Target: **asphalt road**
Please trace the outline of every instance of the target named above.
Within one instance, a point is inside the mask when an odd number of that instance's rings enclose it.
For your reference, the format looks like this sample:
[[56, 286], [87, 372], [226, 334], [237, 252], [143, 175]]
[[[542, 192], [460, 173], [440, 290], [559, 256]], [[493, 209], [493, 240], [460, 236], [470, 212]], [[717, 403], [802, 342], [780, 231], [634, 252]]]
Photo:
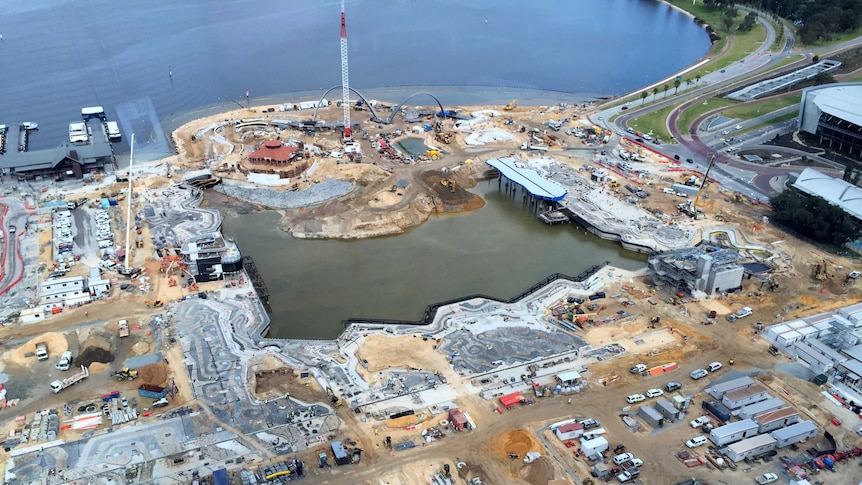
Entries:
[[[20, 250], [19, 237], [23, 237], [27, 216], [23, 203], [19, 200], [12, 198], [7, 198], [0, 205], [0, 213], [4, 213], [0, 219], [0, 231], [3, 237], [3, 250], [0, 263], [2, 272], [0, 276], [0, 295], [5, 294], [23, 277], [24, 265]], [[11, 227], [15, 227], [16, 231], [12, 233]]]

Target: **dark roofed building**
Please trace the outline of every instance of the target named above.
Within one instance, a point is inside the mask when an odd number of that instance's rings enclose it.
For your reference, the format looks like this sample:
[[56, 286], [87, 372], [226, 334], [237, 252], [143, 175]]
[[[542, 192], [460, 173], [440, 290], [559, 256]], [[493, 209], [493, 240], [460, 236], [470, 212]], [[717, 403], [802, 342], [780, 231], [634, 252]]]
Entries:
[[270, 140], [263, 143], [260, 148], [252, 153], [248, 157], [249, 161], [254, 164], [279, 165], [287, 165], [291, 163], [297, 155], [299, 151], [296, 147], [285, 145], [278, 140]]

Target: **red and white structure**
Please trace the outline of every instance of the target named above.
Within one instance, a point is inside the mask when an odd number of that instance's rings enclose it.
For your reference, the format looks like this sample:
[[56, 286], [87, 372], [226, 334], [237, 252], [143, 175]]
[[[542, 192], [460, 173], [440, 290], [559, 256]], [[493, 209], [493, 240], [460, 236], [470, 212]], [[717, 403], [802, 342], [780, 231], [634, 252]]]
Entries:
[[342, 102], [344, 125], [344, 129], [343, 136], [346, 143], [352, 141], [351, 135], [350, 114], [349, 85], [348, 55], [345, 16], [344, 0], [341, 0], [341, 27], [340, 42], [342, 86]]

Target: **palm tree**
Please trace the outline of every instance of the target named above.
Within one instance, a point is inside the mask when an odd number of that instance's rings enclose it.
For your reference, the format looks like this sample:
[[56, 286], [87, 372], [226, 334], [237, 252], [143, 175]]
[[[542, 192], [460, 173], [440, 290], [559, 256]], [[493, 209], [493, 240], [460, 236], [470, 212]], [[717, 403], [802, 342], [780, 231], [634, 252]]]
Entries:
[[670, 86], [667, 84], [666, 84], [663, 86], [664, 96], [666, 99], [667, 91], [668, 91]]
[[649, 95], [647, 91], [645, 91], [641, 93], [642, 102], [642, 106], [644, 104], [646, 99], [648, 96]]
[[659, 91], [658, 87], [654, 87], [653, 92], [652, 90], [654, 101]]
[[681, 84], [681, 80], [677, 78], [677, 79], [674, 80], [675, 94], [676, 95]]
[[697, 85], [699, 82], [701, 78], [700, 74], [699, 76], [698, 74], [695, 78], [695, 84]]

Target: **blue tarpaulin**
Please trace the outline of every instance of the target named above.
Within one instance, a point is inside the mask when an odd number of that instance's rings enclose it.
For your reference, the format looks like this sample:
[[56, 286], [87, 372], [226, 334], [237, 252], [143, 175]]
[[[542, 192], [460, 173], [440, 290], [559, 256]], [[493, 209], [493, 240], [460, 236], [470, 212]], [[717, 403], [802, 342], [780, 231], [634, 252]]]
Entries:
[[107, 198], [103, 198], [100, 200], [101, 206], [103, 209], [107, 209], [110, 207], [110, 203], [108, 199]]
[[213, 471], [213, 485], [230, 485], [230, 480], [228, 476], [227, 470], [223, 468]]

